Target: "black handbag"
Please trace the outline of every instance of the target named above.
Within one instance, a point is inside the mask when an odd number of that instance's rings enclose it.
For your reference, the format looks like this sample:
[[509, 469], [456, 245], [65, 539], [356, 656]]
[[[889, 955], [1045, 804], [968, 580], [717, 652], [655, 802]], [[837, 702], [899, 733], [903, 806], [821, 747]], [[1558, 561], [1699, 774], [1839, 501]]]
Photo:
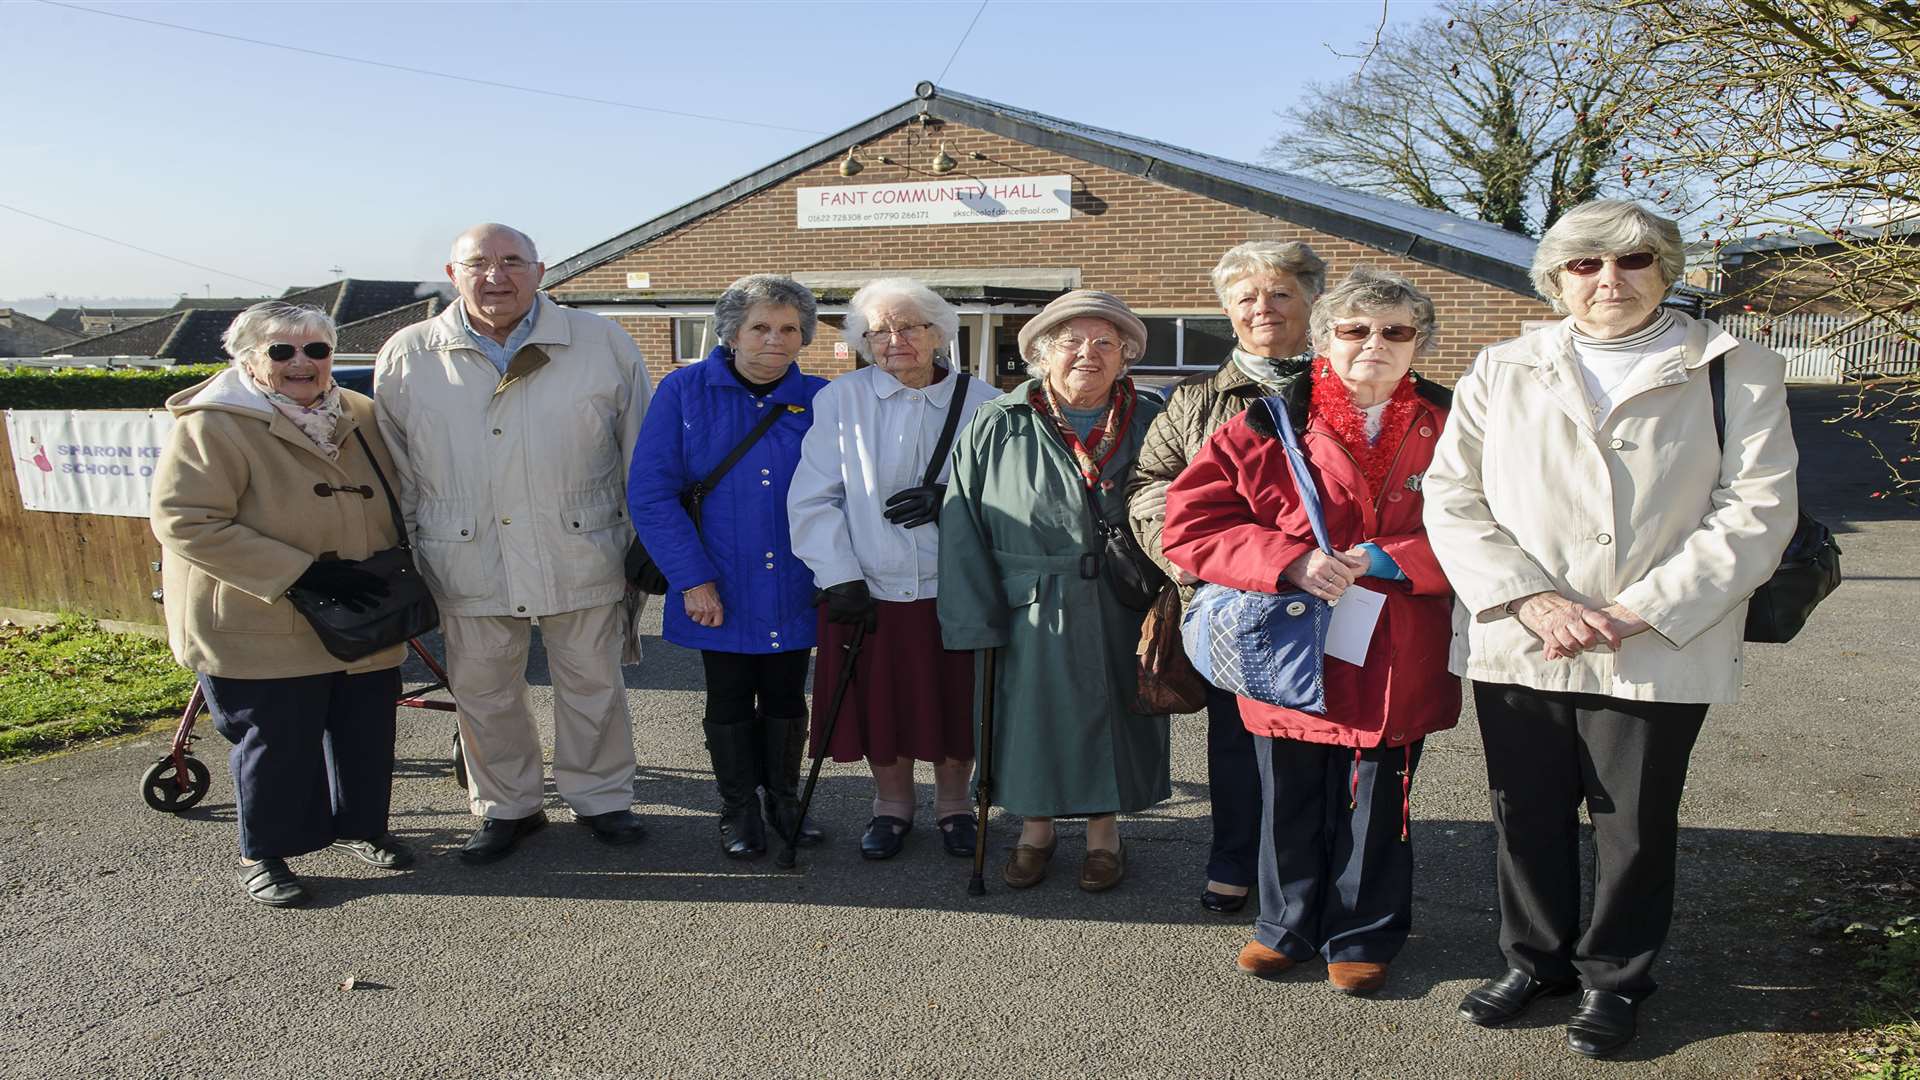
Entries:
[[313, 628], [323, 647], [336, 658], [352, 662], [399, 644], [436, 628], [439, 622], [438, 608], [417, 568], [398, 501], [362, 433], [357, 429], [353, 432], [381, 484], [401, 542], [350, 565], [377, 577], [388, 586], [386, 596], [368, 600], [372, 607], [353, 612], [335, 598], [297, 585], [289, 589], [286, 597]]
[[[787, 410], [780, 407], [770, 408], [766, 415], [720, 463], [700, 481], [680, 493], [679, 500], [698, 533], [701, 527], [701, 504], [722, 479]], [[641, 591], [655, 595], [665, 595], [669, 589], [669, 581], [636, 535], [625, 553], [625, 573], [629, 582]]]
[[[1813, 611], [1843, 580], [1839, 559], [1841, 551], [1828, 527], [1801, 510], [1792, 536], [1772, 577], [1749, 597], [1743, 640], [1758, 643], [1785, 643], [1791, 641], [1806, 623]], [[1709, 361], [1709, 382], [1717, 440], [1724, 451], [1725, 439], [1725, 370], [1722, 356]]]
[[1164, 572], [1142, 549], [1126, 524], [1108, 521], [1092, 491], [1083, 484], [1077, 484], [1085, 495], [1095, 535], [1099, 541], [1099, 549], [1082, 555], [1080, 563], [1080, 576], [1084, 579], [1103, 578], [1117, 600], [1127, 609], [1143, 612], [1150, 610], [1168, 580]]

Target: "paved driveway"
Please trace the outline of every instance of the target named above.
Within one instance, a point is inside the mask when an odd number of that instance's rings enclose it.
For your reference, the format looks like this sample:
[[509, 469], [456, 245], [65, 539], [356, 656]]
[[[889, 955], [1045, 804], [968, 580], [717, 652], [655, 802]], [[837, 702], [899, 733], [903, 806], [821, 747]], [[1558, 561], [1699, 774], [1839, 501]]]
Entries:
[[[1089, 897], [1072, 887], [1080, 835], [1066, 830], [1055, 878], [1030, 892], [965, 896], [966, 864], [943, 855], [925, 817], [898, 860], [864, 864], [854, 846], [871, 796], [860, 769], [829, 766], [816, 807], [833, 840], [790, 873], [721, 859], [714, 843], [712, 786], [701, 743], [698, 657], [656, 641], [629, 677], [641, 764], [635, 795], [653, 835], [637, 849], [606, 849], [551, 804], [556, 823], [495, 868], [469, 869], [451, 856], [471, 825], [447, 768], [448, 716], [403, 711], [393, 826], [426, 856], [415, 872], [390, 876], [324, 853], [295, 862], [319, 900], [306, 910], [271, 911], [246, 903], [233, 883], [233, 809], [222, 741], [208, 729], [199, 751], [214, 775], [203, 806], [175, 819], [144, 808], [135, 780], [165, 745], [162, 733], [0, 770], [0, 1075], [31, 1077], [334, 1076], [613, 1077], [638, 1076], [1289, 1076], [1386, 1077], [1726, 1076], [1764, 1072], [1773, 1032], [1821, 1029], [1818, 1011], [1848, 974], [1818, 954], [1794, 915], [1823, 895], [1822, 864], [1860, 858], [1920, 832], [1920, 740], [1916, 740], [1920, 527], [1906, 509], [1867, 499], [1876, 475], [1863, 449], [1817, 423], [1835, 395], [1796, 393], [1810, 506], [1841, 527], [1850, 580], [1792, 647], [1753, 647], [1744, 703], [1715, 710], [1696, 754], [1683, 814], [1679, 920], [1626, 1066], [1572, 1060], [1559, 1045], [1566, 999], [1547, 1004], [1514, 1030], [1483, 1032], [1452, 1017], [1461, 993], [1502, 966], [1495, 945], [1492, 839], [1474, 723], [1432, 738], [1413, 797], [1418, 869], [1415, 935], [1377, 1000], [1335, 996], [1316, 967], [1275, 985], [1238, 976], [1231, 964], [1250, 920], [1220, 920], [1196, 906], [1208, 838], [1202, 722], [1175, 722], [1174, 800], [1127, 824], [1130, 878], [1117, 892]], [[996, 854], [1016, 830], [996, 820]]]

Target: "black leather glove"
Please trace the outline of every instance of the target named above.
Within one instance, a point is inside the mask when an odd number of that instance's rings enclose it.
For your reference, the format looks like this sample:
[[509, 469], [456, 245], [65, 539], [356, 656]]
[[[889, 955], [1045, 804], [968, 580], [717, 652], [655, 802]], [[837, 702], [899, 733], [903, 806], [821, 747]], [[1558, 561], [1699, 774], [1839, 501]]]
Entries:
[[877, 627], [877, 602], [872, 598], [864, 580], [853, 580], [828, 587], [820, 592], [818, 600], [826, 604], [828, 622], [850, 625], [864, 624], [869, 632]]
[[908, 529], [936, 522], [947, 485], [935, 483], [906, 488], [896, 493], [886, 501], [884, 515], [891, 523]]
[[349, 610], [356, 613], [373, 609], [377, 599], [387, 596], [390, 591], [385, 581], [373, 574], [357, 568], [352, 562], [338, 559], [318, 559], [294, 583], [295, 587], [309, 590], [336, 600]]

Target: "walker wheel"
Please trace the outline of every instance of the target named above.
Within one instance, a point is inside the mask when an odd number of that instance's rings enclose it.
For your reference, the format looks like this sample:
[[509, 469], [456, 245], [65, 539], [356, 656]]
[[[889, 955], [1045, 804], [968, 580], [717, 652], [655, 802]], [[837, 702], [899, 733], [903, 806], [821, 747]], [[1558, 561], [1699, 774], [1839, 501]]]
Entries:
[[210, 786], [210, 775], [205, 765], [191, 755], [183, 758], [188, 774], [184, 788], [173, 758], [171, 755], [162, 758], [146, 770], [142, 778], [142, 794], [147, 804], [155, 810], [170, 813], [184, 812], [198, 803], [206, 794]]
[[469, 787], [469, 778], [460, 735], [456, 729], [452, 739], [451, 762], [453, 779], [464, 791]]

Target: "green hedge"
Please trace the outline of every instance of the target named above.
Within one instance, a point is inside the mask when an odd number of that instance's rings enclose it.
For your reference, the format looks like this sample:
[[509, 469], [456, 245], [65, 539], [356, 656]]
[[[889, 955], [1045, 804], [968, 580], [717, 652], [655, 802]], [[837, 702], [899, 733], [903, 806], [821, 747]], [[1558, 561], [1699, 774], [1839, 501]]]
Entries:
[[81, 367], [0, 371], [0, 409], [160, 409], [174, 392], [198, 384], [221, 370], [224, 365], [204, 364], [148, 369]]

